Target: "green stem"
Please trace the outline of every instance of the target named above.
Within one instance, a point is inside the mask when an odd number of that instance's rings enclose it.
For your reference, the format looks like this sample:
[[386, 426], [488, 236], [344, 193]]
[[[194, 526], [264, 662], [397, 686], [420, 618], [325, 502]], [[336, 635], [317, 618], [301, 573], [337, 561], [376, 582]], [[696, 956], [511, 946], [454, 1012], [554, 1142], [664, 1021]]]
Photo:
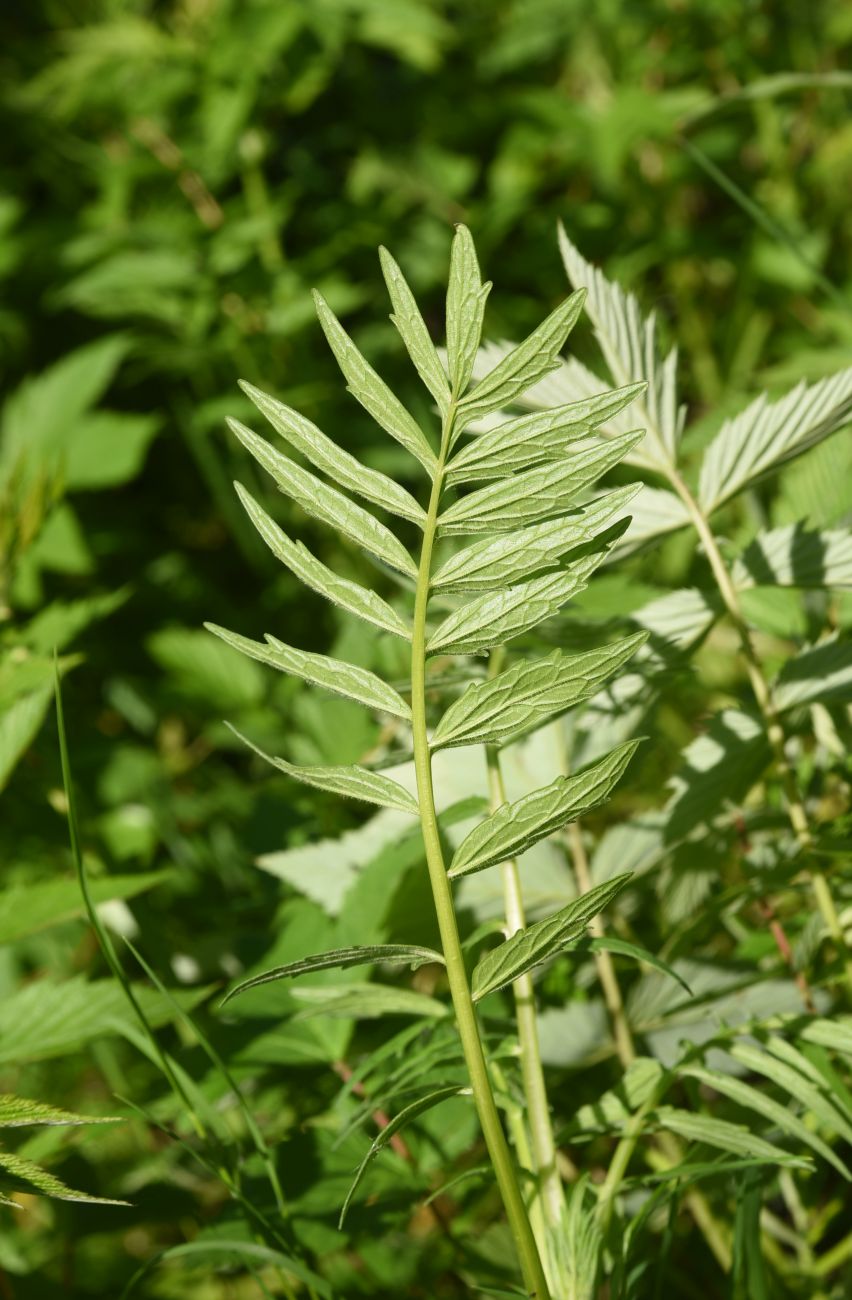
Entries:
[[[554, 1230], [561, 1224], [565, 1208], [563, 1188], [557, 1165], [557, 1155], [541, 1057], [533, 982], [530, 974], [526, 973], [513, 982], [522, 1078], [532, 1147], [533, 1165], [547, 1224]], [[517, 861], [510, 858], [502, 866], [507, 938], [526, 928], [526, 919]], [[488, 745], [486, 751], [492, 812], [507, 802], [498, 747]], [[506, 656], [501, 648], [492, 653], [489, 665], [489, 678], [497, 675]]]
[[549, 1300], [549, 1292], [512, 1159], [495, 1102], [460, 942], [451, 888], [444, 861], [435, 806], [426, 714], [426, 624], [433, 550], [446, 461], [452, 433], [455, 410], [454, 402], [449, 408], [443, 424], [440, 453], [427, 512], [416, 589], [412, 639], [411, 698], [414, 757], [424, 847], [454, 1009], [477, 1112], [518, 1255], [528, 1295], [536, 1300]]

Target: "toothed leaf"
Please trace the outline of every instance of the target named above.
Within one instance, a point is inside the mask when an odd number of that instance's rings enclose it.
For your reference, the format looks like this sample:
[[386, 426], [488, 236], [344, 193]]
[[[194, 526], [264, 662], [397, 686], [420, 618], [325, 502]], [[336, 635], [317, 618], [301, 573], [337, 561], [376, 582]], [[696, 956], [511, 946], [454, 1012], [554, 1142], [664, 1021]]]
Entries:
[[322, 970], [348, 968], [361, 965], [383, 964], [406, 965], [413, 969], [428, 963], [444, 964], [444, 956], [432, 949], [415, 945], [385, 944], [342, 948], [303, 958], [274, 968], [244, 980], [230, 990], [222, 1001], [222, 1005], [251, 989], [267, 984]]
[[491, 286], [490, 282], [482, 283], [478, 261], [472, 237], [467, 227], [458, 224], [452, 245], [446, 305], [447, 362], [452, 391], [455, 396], [461, 395], [469, 383], [481, 336], [485, 305]]
[[382, 269], [393, 308], [391, 319], [398, 331], [413, 363], [425, 385], [435, 399], [441, 411], [446, 411], [451, 395], [449, 382], [414, 296], [400, 268], [388, 250], [382, 247], [379, 252]]

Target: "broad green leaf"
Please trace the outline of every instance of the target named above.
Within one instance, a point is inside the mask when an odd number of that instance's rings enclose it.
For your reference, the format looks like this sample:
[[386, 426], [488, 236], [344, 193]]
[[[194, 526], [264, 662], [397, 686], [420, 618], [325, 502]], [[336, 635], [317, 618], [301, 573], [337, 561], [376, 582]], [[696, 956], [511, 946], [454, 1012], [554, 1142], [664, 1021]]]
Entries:
[[416, 577], [417, 569], [411, 557], [392, 532], [372, 515], [336, 489], [328, 485], [276, 450], [265, 440], [237, 421], [230, 419], [226, 422], [232, 431], [275, 480], [280, 490], [296, 502], [308, 513], [319, 519], [392, 567], [411, 577]]
[[656, 338], [656, 322], [654, 314], [643, 317], [636, 297], [606, 278], [600, 270], [586, 261], [572, 243], [560, 222], [558, 233], [560, 249], [569, 280], [576, 288], [583, 287], [588, 291], [586, 308], [595, 328], [595, 333], [613, 380], [620, 385], [642, 381], [648, 383], [648, 391], [642, 402], [645, 412], [638, 417], [648, 423], [648, 436], [642, 449], [644, 462], [664, 469], [675, 463], [684, 422], [684, 410], [678, 407], [676, 387], [677, 353], [673, 349], [664, 360], [660, 359]]
[[378, 1018], [388, 1015], [398, 1015], [424, 1017], [432, 1019], [449, 1015], [448, 1007], [438, 1000], [413, 990], [374, 983], [351, 983], [339, 986], [296, 987], [292, 991], [292, 996], [307, 1005], [297, 1014], [300, 1021], [315, 1016], [327, 1016], [360, 1020]]
[[411, 639], [411, 628], [380, 596], [354, 582], [339, 576], [321, 562], [299, 541], [292, 541], [240, 484], [235, 483], [236, 490], [250, 518], [269, 548], [304, 584], [347, 611], [382, 629], [409, 640]]
[[120, 1118], [113, 1116], [86, 1116], [67, 1111], [52, 1105], [10, 1094], [0, 1094], [0, 1128], [39, 1126], [76, 1126], [88, 1124], [120, 1122]]
[[52, 686], [47, 685], [19, 697], [0, 713], [0, 792], [5, 787], [19, 760], [37, 735], [53, 696]]
[[650, 632], [653, 637], [662, 639], [676, 649], [684, 650], [693, 645], [707, 632], [721, 612], [721, 603], [715, 595], [692, 588], [683, 588], [667, 594], [641, 607], [630, 615], [631, 619]]
[[702, 508], [709, 514], [741, 491], [844, 426], [852, 414], [852, 371], [851, 367], [809, 386], [803, 381], [779, 401], [770, 402], [764, 393], [737, 416], [726, 421], [704, 454], [699, 481], [699, 498]]
[[267, 644], [257, 642], [211, 623], [205, 623], [205, 628], [241, 653], [286, 673], [294, 675], [334, 693], [353, 699], [369, 708], [408, 720], [411, 716], [410, 708], [396, 691], [370, 671], [332, 658], [288, 646], [267, 633]]
[[721, 1119], [668, 1106], [659, 1106], [653, 1114], [662, 1127], [691, 1142], [697, 1142], [741, 1156], [755, 1158], [772, 1164], [805, 1167], [808, 1162], [791, 1155], [782, 1149], [755, 1135], [747, 1128]]
[[406, 1124], [445, 1100], [469, 1091], [460, 1085], [448, 1085], [418, 1098], [392, 1118], [376, 1137], [358, 1169], [348, 1190], [341, 1210], [338, 1227], [342, 1227], [354, 1195], [370, 1163], [375, 1157]]
[[787, 1107], [756, 1088], [740, 1079], [715, 1069], [690, 1064], [679, 1066], [678, 1073], [682, 1076], [691, 1077], [748, 1110], [763, 1116], [788, 1136], [793, 1137], [810, 1148], [838, 1170], [843, 1176], [852, 1181], [852, 1174], [844, 1163], [823, 1140], [818, 1137], [806, 1124]]
[[551, 313], [540, 326], [506, 356], [458, 403], [459, 424], [463, 424], [515, 401], [524, 391], [559, 365], [558, 355], [581, 312], [585, 298], [585, 291], [579, 289]]
[[413, 363], [421, 379], [436, 401], [442, 413], [446, 411], [451, 395], [449, 382], [413, 294], [399, 266], [386, 248], [380, 246], [379, 255], [384, 277], [393, 308], [391, 319], [398, 331]]
[[669, 842], [682, 838], [718, 814], [729, 799], [740, 805], [769, 761], [771, 752], [763, 725], [756, 717], [738, 710], [725, 709], [713, 717], [705, 732], [690, 743], [683, 752], [682, 765], [669, 783], [675, 792], [665, 811], [669, 815], [664, 836]]
[[485, 305], [491, 286], [490, 282], [482, 283], [478, 261], [472, 237], [466, 226], [458, 224], [452, 245], [446, 304], [447, 364], [453, 395], [457, 397], [464, 393], [470, 380], [481, 336]]
[[348, 390], [380, 426], [420, 461], [431, 477], [434, 473], [437, 459], [425, 436], [414, 419], [361, 354], [319, 292], [315, 290], [313, 295], [318, 317], [330, 347], [347, 382]]
[[247, 659], [236, 660], [224, 645], [210, 637], [201, 628], [166, 627], [157, 629], [147, 640], [146, 649], [157, 664], [169, 674], [172, 686], [189, 695], [223, 711], [252, 708], [260, 704], [264, 698], [267, 684], [261, 669]]
[[761, 533], [748, 547], [735, 563], [732, 576], [739, 589], [774, 585], [798, 587], [852, 588], [852, 534], [842, 530], [809, 531], [799, 523]]
[[74, 1190], [32, 1161], [11, 1152], [0, 1151], [0, 1203], [15, 1204], [8, 1199], [9, 1193], [20, 1192], [47, 1196], [59, 1200], [97, 1204], [127, 1206], [130, 1202], [94, 1196]]
[[573, 1118], [572, 1127], [581, 1132], [592, 1132], [596, 1130], [617, 1129], [630, 1120], [633, 1114], [651, 1098], [663, 1080], [663, 1067], [655, 1058], [639, 1056], [627, 1068], [618, 1084], [598, 1097], [594, 1102], [587, 1103], [578, 1109]]
[[613, 750], [603, 759], [573, 776], [558, 776], [551, 784], [499, 809], [467, 835], [455, 853], [449, 872], [451, 878], [466, 875], [518, 855], [562, 826], [583, 816], [606, 800], [625, 770], [639, 742], [630, 741]]
[[326, 1282], [297, 1259], [280, 1251], [255, 1242], [211, 1236], [206, 1238], [203, 1227], [197, 1238], [193, 1241], [170, 1247], [156, 1253], [147, 1259], [130, 1280], [118, 1300], [128, 1300], [148, 1274], [161, 1264], [185, 1258], [209, 1265], [210, 1259], [217, 1260], [221, 1256], [230, 1256], [270, 1267], [289, 1273], [307, 1283], [311, 1291], [325, 1300], [333, 1300], [333, 1292]]
[[462, 654], [480, 653], [507, 642], [557, 613], [564, 603], [585, 587], [587, 577], [603, 559], [603, 553], [586, 557], [564, 571], [548, 573], [526, 582], [475, 598], [447, 617], [430, 638], [427, 647], [427, 654], [446, 653]]
[[[441, 953], [426, 947], [396, 944], [385, 944], [338, 949], [308, 957], [276, 967], [241, 982], [228, 992], [222, 1002], [222, 1007], [233, 998], [250, 989], [269, 983], [321, 970], [375, 964], [405, 965], [415, 968], [427, 963], [445, 964]], [[2, 1123], [2, 1105], [0, 1101], [0, 1123]]]
[[472, 980], [472, 997], [476, 1001], [510, 983], [558, 953], [584, 932], [589, 922], [602, 912], [630, 880], [631, 874], [627, 873], [595, 887], [563, 909], [517, 933], [484, 955], [474, 969]]
[[775, 683], [773, 694], [776, 708], [781, 711], [818, 702], [829, 703], [848, 703], [852, 698], [852, 642], [833, 638], [802, 651], [784, 664]]
[[245, 744], [268, 763], [286, 775], [308, 785], [350, 798], [409, 813], [415, 816], [419, 815], [418, 803], [403, 786], [382, 774], [357, 765], [315, 766], [297, 766], [277, 757], [271, 756], [245, 737], [237, 728], [230, 726], [230, 730]]
[[425, 520], [425, 512], [409, 492], [386, 475], [364, 465], [320, 431], [313, 423], [292, 408], [244, 381], [240, 381], [240, 387], [280, 435], [317, 468], [348, 491], [364, 497], [385, 509], [422, 526]]
[[477, 542], [455, 553], [437, 569], [431, 580], [432, 587], [460, 591], [493, 591], [495, 586], [517, 581], [538, 569], [555, 567], [566, 552], [590, 542], [599, 528], [621, 513], [637, 492], [637, 485], [629, 485], [602, 496], [580, 509], [575, 507], [568, 515]]
[[607, 442], [600, 442], [565, 457], [557, 464], [539, 466], [470, 493], [451, 506], [439, 519], [439, 535], [509, 531], [564, 511], [587, 487], [620, 461], [627, 450], [639, 440], [642, 434], [633, 432]]
[[526, 415], [502, 424], [471, 442], [450, 461], [446, 477], [447, 484], [506, 477], [542, 461], [560, 460], [570, 441], [585, 436], [598, 424], [627, 405], [644, 388], [641, 384], [631, 386], [551, 409]]
[[773, 1034], [760, 1048], [748, 1043], [736, 1043], [729, 1048], [730, 1055], [754, 1073], [760, 1074], [775, 1083], [830, 1129], [843, 1137], [847, 1143], [852, 1144], [852, 1125], [841, 1109], [842, 1101], [827, 1092], [827, 1082], [816, 1068], [794, 1045]]
[[852, 1019], [844, 1016], [831, 1020], [819, 1018], [810, 1020], [797, 1031], [799, 1039], [831, 1050], [852, 1057]]
[[[7, 944], [50, 927], [83, 916], [85, 908], [77, 879], [54, 879], [13, 885], [0, 892], [0, 944]], [[169, 878], [170, 871], [158, 871], [138, 874], [94, 877], [90, 882], [90, 890], [94, 903], [133, 898]]]
[[620, 642], [577, 655], [567, 656], [557, 651], [542, 660], [519, 662], [490, 680], [474, 683], [445, 712], [432, 737], [432, 749], [477, 743], [500, 743], [514, 739], [594, 694], [635, 652], [646, 639], [645, 634], [639, 633]]

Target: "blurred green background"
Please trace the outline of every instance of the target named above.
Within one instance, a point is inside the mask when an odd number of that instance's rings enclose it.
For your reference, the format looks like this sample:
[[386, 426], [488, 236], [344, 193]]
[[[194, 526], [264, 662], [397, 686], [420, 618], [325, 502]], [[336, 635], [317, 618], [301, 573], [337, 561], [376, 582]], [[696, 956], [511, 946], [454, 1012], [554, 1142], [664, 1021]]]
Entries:
[[[224, 415], [249, 415], [235, 381], [242, 376], [298, 407], [353, 452], [403, 478], [410, 467], [344, 392], [313, 316], [310, 287], [319, 286], [366, 353], [416, 411], [427, 412], [389, 324], [375, 247], [386, 243], [407, 273], [438, 338], [452, 223], [464, 219], [475, 235], [485, 275], [497, 283], [485, 329], [492, 338], [519, 336], [566, 293], [555, 240], [559, 218], [580, 248], [657, 310], [665, 339], [679, 342], [684, 388], [697, 412], [731, 410], [754, 390], [821, 376], [848, 363], [852, 341], [852, 120], [849, 115], [852, 8], [835, 3], [627, 0], [162, 0], [35, 0], [5, 7], [0, 22], [0, 364], [3, 392], [0, 440], [0, 852], [7, 891], [70, 872], [50, 686], [54, 645], [60, 649], [90, 869], [128, 876], [171, 867], [167, 882], [133, 906], [149, 959], [167, 978], [221, 980], [224, 953], [256, 954], [279, 884], [253, 867], [254, 856], [357, 826], [359, 814], [261, 773], [220, 724], [225, 716], [296, 761], [350, 761], [371, 747], [375, 730], [353, 705], [323, 702], [243, 661], [199, 630], [204, 618], [375, 663], [371, 638], [348, 629], [269, 558], [244, 517], [230, 485], [238, 477], [269, 501], [243, 451], [225, 436]], [[127, 1232], [110, 1211], [41, 1209], [20, 1241], [0, 1243], [0, 1267], [16, 1273], [15, 1296], [111, 1295], [128, 1274], [122, 1254], [81, 1239]], [[102, 1040], [102, 1021], [85, 1037], [5, 1051], [6, 1087], [81, 1104], [150, 1088], [151, 1066]], [[66, 922], [20, 935], [7, 923], [0, 973], [3, 997], [45, 970], [56, 980], [104, 971], [69, 899]], [[77, 1182], [104, 1189], [129, 1158], [154, 1160], [139, 1134], [79, 1148]], [[299, 533], [326, 562], [353, 576], [368, 565], [302, 519]], [[78, 1234], [78, 1262], [56, 1263], [55, 1222]], [[164, 1224], [188, 1206], [162, 1206]], [[134, 1243], [141, 1257], [159, 1238]]]

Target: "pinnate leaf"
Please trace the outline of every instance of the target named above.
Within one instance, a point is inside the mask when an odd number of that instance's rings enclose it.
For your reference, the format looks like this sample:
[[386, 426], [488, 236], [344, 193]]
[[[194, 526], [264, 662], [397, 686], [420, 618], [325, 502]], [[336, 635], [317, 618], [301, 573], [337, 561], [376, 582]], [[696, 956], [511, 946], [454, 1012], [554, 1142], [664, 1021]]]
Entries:
[[809, 531], [800, 523], [760, 533], [734, 564], [733, 578], [739, 588], [774, 585], [807, 588], [852, 588], [852, 534], [844, 530]]
[[442, 412], [446, 411], [451, 394], [448, 379], [412, 292], [397, 263], [387, 249], [381, 247], [379, 252], [382, 269], [393, 308], [392, 320], [398, 331], [420, 377], [434, 398]]
[[714, 1116], [695, 1113], [668, 1106], [659, 1106], [653, 1114], [662, 1127], [689, 1141], [705, 1144], [743, 1157], [753, 1157], [771, 1164], [803, 1167], [807, 1163], [752, 1133], [749, 1129]]
[[126, 1206], [129, 1202], [89, 1195], [72, 1189], [55, 1176], [30, 1160], [6, 1151], [0, 1151], [0, 1203], [16, 1204], [8, 1199], [9, 1192], [20, 1192], [41, 1195], [65, 1201]]
[[625, 873], [593, 888], [563, 909], [517, 933], [482, 957], [474, 970], [472, 980], [472, 997], [476, 1001], [510, 983], [558, 953], [584, 932], [589, 922], [602, 912], [629, 881], [632, 873]]
[[318, 291], [314, 291], [314, 300], [320, 323], [350, 391], [356, 399], [381, 427], [417, 458], [431, 476], [435, 470], [437, 459], [425, 436], [414, 419], [362, 355]]
[[0, 1128], [38, 1126], [76, 1126], [93, 1123], [110, 1123], [119, 1122], [119, 1118], [112, 1116], [86, 1116], [74, 1113], [40, 1101], [24, 1098], [11, 1094], [0, 1094]]
[[463, 225], [457, 225], [452, 247], [446, 304], [447, 361], [453, 395], [458, 396], [464, 392], [470, 380], [481, 336], [485, 305], [491, 286], [490, 282], [482, 283], [476, 251], [470, 231]]
[[330, 657], [303, 651], [285, 644], [267, 633], [267, 644], [257, 642], [211, 623], [206, 623], [205, 627], [235, 649], [253, 659], [300, 678], [329, 691], [353, 699], [369, 708], [408, 720], [411, 716], [410, 708], [396, 691], [370, 671]]
[[575, 775], [558, 777], [548, 786], [530, 794], [513, 803], [505, 804], [467, 835], [455, 853], [449, 873], [452, 878], [473, 873], [519, 854], [564, 825], [581, 817], [605, 801], [624, 772], [639, 743], [635, 739], [617, 747], [598, 762]]
[[852, 641], [832, 638], [808, 648], [786, 662], [779, 673], [774, 689], [775, 706], [781, 711], [814, 703], [846, 703], [852, 700]]
[[448, 1007], [438, 1000], [414, 990], [373, 983], [351, 984], [336, 986], [299, 987], [292, 990], [292, 997], [306, 1005], [297, 1015], [300, 1020], [323, 1016], [361, 1020], [378, 1018], [388, 1015], [414, 1016], [435, 1019], [448, 1015]]
[[417, 569], [409, 554], [390, 530], [367, 511], [272, 447], [268, 442], [237, 421], [228, 419], [228, 424], [231, 430], [275, 480], [280, 490], [300, 505], [304, 510], [349, 538], [370, 553], [410, 577], [416, 577]]
[[427, 963], [445, 964], [443, 956], [432, 949], [414, 945], [386, 944], [338, 949], [307, 957], [271, 969], [242, 981], [227, 993], [221, 1005], [249, 990], [266, 984], [321, 970], [376, 964], [406, 965], [415, 968]]

